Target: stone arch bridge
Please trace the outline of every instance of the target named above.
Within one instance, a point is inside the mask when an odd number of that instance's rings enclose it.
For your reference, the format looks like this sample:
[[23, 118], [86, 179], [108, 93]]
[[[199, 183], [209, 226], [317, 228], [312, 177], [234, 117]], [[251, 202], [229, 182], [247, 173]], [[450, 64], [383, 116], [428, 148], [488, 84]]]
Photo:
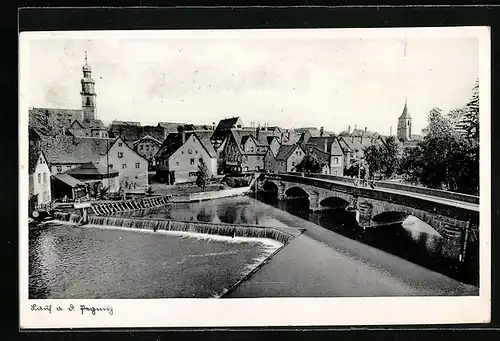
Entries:
[[473, 233], [478, 239], [479, 213], [479, 198], [461, 194], [418, 187], [384, 182], [375, 182], [375, 187], [361, 187], [354, 184], [352, 179], [346, 178], [316, 175], [310, 176], [304, 176], [293, 174], [276, 174], [262, 173], [258, 179], [258, 188], [269, 189], [275, 189], [280, 200], [303, 195], [309, 199], [309, 207], [311, 211], [320, 211], [327, 208], [325, 202], [334, 200], [337, 204], [342, 203], [344, 207], [352, 209], [356, 214], [356, 219], [360, 227], [364, 229], [380, 225], [377, 218], [384, 214], [391, 213], [399, 213], [401, 223], [409, 214], [428, 224], [442, 236], [451, 239], [463, 242], [464, 236]]

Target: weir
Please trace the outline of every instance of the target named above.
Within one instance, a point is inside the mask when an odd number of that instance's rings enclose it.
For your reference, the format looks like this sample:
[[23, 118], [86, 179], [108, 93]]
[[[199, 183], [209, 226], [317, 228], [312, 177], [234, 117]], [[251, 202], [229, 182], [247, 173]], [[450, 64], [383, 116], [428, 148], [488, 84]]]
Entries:
[[144, 229], [156, 231], [157, 230], [186, 232], [217, 235], [231, 237], [239, 237], [262, 238], [273, 239], [283, 244], [287, 244], [296, 236], [302, 233], [303, 229], [297, 229], [286, 231], [280, 228], [249, 225], [237, 225], [221, 223], [216, 223], [185, 221], [181, 221], [157, 219], [111, 217], [99, 216], [89, 216], [89, 224], [96, 225]]

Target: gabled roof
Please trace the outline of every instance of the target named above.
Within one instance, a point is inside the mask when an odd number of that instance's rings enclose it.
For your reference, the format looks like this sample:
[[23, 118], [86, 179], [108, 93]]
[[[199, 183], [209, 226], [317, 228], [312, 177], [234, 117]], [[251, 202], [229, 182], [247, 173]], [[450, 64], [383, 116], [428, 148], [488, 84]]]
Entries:
[[160, 141], [149, 135], [145, 135], [138, 140], [134, 142], [133, 141], [133, 145], [135, 145], [145, 140], [149, 140], [161, 146], [163, 144]]
[[350, 135], [351, 136], [357, 137], [372, 138], [376, 138], [380, 135], [376, 132], [368, 131], [369, 130], [358, 129], [354, 129]]
[[[168, 158], [173, 154], [184, 144], [182, 141], [182, 133], [170, 133], [165, 140], [155, 156], [155, 157]], [[217, 154], [212, 145], [209, 139], [208, 135], [203, 132], [191, 132], [185, 132], [185, 138], [186, 142], [192, 135], [195, 135], [200, 142], [211, 158], [216, 158]]]
[[326, 163], [327, 164], [329, 164], [331, 155], [328, 153], [323, 152], [323, 151], [318, 149], [314, 147], [312, 147], [308, 149], [309, 152], [315, 156], [316, 156], [317, 159]]
[[333, 136], [325, 136], [321, 137], [311, 137], [307, 142], [305, 148], [313, 147], [318, 149], [324, 151], [324, 145], [326, 140], [327, 146], [327, 150], [326, 152], [332, 155], [343, 155], [342, 149], [340, 147], [337, 141], [338, 141], [337, 137]]
[[220, 121], [219, 122], [212, 136], [212, 139], [216, 140], [220, 140], [224, 139], [226, 135], [237, 123], [239, 119], [239, 117], [234, 117], [230, 118], [224, 119]]
[[301, 148], [299, 146], [295, 145], [281, 145], [276, 156], [276, 160], [285, 161], [290, 157], [297, 148]]
[[212, 159], [213, 158], [217, 158], [217, 154], [211, 141], [211, 137], [214, 131], [210, 130], [197, 130], [193, 132], [198, 138], [203, 146], [206, 150]]
[[62, 135], [58, 135], [53, 137], [42, 137], [40, 140], [40, 145], [46, 157], [49, 164], [62, 163], [76, 163], [78, 164], [92, 161], [97, 162], [101, 156], [106, 154], [108, 147], [111, 147], [114, 141], [109, 139], [97, 138], [81, 138]]

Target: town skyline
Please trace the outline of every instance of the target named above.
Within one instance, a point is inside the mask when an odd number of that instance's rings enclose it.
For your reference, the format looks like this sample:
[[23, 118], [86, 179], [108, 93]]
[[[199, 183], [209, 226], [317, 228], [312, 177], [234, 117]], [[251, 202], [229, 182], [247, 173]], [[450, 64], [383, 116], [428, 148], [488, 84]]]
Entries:
[[[220, 38], [214, 44], [214, 39], [140, 39], [104, 39], [40, 38], [30, 42], [30, 76], [29, 106], [55, 108], [77, 108], [81, 106], [80, 89], [81, 69], [85, 62], [85, 50], [96, 82], [97, 102], [97, 118], [108, 124], [115, 120], [140, 122], [144, 125], [163, 121], [208, 124], [230, 117], [240, 116], [246, 126], [261, 124], [276, 125], [286, 128], [323, 126], [326, 131], [338, 132], [355, 126], [384, 134], [396, 134], [397, 122], [407, 98], [409, 112], [413, 120], [413, 132], [419, 134], [426, 125], [428, 111], [437, 106], [446, 112], [467, 102], [474, 82], [478, 77], [478, 40], [465, 38], [353, 39], [329, 37], [310, 39], [300, 38], [275, 40], [255, 37], [251, 39]], [[53, 67], [56, 59], [58, 67]]]

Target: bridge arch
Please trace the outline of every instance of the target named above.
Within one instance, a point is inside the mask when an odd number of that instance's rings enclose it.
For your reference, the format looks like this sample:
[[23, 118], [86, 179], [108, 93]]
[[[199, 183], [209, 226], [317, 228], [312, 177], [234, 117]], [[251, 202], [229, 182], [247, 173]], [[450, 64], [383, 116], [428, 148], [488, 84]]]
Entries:
[[350, 202], [344, 198], [342, 198], [338, 196], [329, 196], [320, 201], [319, 205], [324, 208], [337, 209], [343, 209], [349, 206]]
[[297, 186], [293, 186], [286, 189], [285, 194], [287, 198], [309, 198], [311, 195], [312, 194], [307, 192], [304, 188]]
[[273, 181], [269, 180], [266, 180], [263, 184], [262, 189], [265, 191], [273, 191], [278, 192], [279, 188], [277, 183]]

